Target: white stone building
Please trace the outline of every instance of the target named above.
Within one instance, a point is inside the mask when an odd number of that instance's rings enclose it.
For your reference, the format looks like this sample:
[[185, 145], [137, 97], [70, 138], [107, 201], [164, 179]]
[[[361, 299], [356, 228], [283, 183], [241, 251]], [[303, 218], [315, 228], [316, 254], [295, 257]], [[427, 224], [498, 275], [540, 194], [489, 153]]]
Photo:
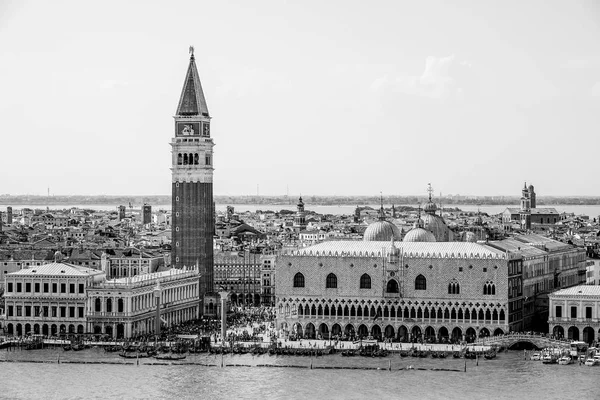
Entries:
[[556, 337], [563, 337], [576, 341], [581, 340], [585, 342], [590, 343], [597, 341], [600, 334], [600, 286], [580, 285], [556, 291], [549, 295], [550, 309], [549, 323], [550, 331]]
[[5, 295], [6, 313], [5, 330], [6, 334], [20, 336], [30, 334], [57, 335], [69, 333], [86, 333], [86, 290], [95, 283], [104, 280], [104, 272], [61, 262], [61, 256], [57, 254], [53, 263], [33, 266], [5, 275]]
[[126, 338], [141, 334], [149, 334], [154, 332], [156, 312], [156, 301], [154, 297], [154, 291], [158, 284], [161, 290], [160, 311], [161, 322], [168, 326], [199, 318], [199, 271], [193, 267], [185, 269], [172, 269], [154, 273], [137, 275], [133, 277], [116, 279], [98, 282], [92, 287], [88, 288], [87, 307], [87, 331], [96, 334], [105, 334], [111, 337], [120, 338]]
[[519, 330], [522, 318], [520, 307], [510, 308], [509, 304], [521, 295], [522, 290], [514, 290], [509, 281], [522, 272], [520, 268], [508, 268], [512, 261], [504, 252], [482, 244], [457, 242], [438, 243], [434, 242], [331, 241], [283, 253], [278, 258], [275, 278], [276, 292], [277, 326], [285, 332], [310, 337], [337, 335], [355, 337], [393, 338], [399, 340], [472, 340], [476, 337], [507, 333], [511, 330]]

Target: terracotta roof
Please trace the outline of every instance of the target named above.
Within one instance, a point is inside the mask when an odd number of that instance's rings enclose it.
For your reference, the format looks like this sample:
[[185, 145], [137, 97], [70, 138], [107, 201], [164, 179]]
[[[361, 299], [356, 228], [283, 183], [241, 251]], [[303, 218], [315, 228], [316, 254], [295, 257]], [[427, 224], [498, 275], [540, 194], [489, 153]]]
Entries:
[[[558, 211], [554, 208], [531, 208], [530, 210], [530, 214], [533, 215], [554, 215], [558, 216], [559, 215]], [[506, 209], [509, 210], [511, 214], [519, 214], [521, 210], [520, 208], [516, 207], [512, 208], [510, 207]]]
[[506, 251], [513, 253], [521, 254], [526, 257], [530, 257], [541, 256], [547, 255], [547, 252], [514, 239], [504, 239], [506, 240], [494, 241], [490, 241], [487, 245]]

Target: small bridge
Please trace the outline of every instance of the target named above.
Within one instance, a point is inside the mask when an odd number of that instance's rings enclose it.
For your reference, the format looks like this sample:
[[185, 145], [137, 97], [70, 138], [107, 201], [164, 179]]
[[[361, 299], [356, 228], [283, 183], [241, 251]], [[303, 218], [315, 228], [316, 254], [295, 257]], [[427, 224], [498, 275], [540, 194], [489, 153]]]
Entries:
[[553, 347], [570, 348], [570, 344], [562, 340], [553, 339], [539, 335], [531, 334], [513, 334], [509, 335], [505, 335], [493, 336], [479, 339], [472, 344], [479, 345], [494, 345], [509, 348], [518, 343], [530, 343], [538, 349]]

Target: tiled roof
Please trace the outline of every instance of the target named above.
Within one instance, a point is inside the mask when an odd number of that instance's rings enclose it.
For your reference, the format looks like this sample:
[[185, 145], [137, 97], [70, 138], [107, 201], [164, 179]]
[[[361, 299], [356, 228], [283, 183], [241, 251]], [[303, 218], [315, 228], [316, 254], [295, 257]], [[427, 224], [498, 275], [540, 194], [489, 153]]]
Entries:
[[514, 239], [523, 243], [529, 244], [535, 246], [544, 246], [548, 251], [559, 250], [568, 248], [573, 247], [568, 244], [540, 235], [536, 234], [529, 234], [525, 235], [515, 235]]
[[60, 262], [52, 262], [54, 263], [31, 267], [14, 272], [6, 275], [17, 276], [21, 276], [25, 275], [29, 276], [36, 275], [51, 275], [74, 276], [86, 276], [100, 274], [102, 271], [82, 267]]
[[580, 285], [560, 290], [553, 293], [549, 296], [600, 296], [600, 286], [596, 285]]
[[[496, 249], [475, 243], [463, 242], [394, 242], [394, 245], [403, 253], [405, 257], [415, 258], [419, 257], [424, 258], [488, 258], [503, 259], [506, 257], [504, 252]], [[286, 251], [285, 255], [310, 256], [361, 257], [379, 257], [386, 256], [391, 242], [367, 241], [328, 241], [304, 248]]]
[[[554, 208], [531, 208], [529, 212], [533, 215], [538, 215], [543, 214], [545, 215], [549, 214], [554, 215], [559, 215], [558, 211]], [[506, 209], [509, 210], [511, 214], [519, 214], [521, 211], [521, 209], [517, 207], [510, 207]]]
[[50, 250], [24, 250], [16, 249], [14, 250], [0, 250], [0, 260], [4, 260], [7, 261], [12, 259], [16, 261], [32, 261], [52, 260], [54, 257], [54, 252]]
[[491, 241], [488, 245], [499, 249], [504, 251], [508, 251], [513, 253], [517, 253], [521, 254], [526, 257], [540, 256], [547, 255], [547, 252], [514, 239], [506, 239], [498, 241]]

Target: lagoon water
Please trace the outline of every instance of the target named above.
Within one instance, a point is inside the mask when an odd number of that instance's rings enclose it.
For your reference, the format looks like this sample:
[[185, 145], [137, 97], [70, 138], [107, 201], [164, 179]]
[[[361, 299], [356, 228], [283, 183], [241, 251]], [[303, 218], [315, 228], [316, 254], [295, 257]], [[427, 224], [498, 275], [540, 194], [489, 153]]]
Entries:
[[[522, 350], [503, 353], [493, 360], [467, 360], [467, 373], [463, 372], [466, 360], [449, 358], [442, 359], [402, 357], [395, 355], [383, 358], [342, 357], [338, 354], [320, 357], [228, 355], [223, 358], [225, 367], [221, 368], [221, 356], [203, 354], [191, 355], [176, 365], [153, 365], [154, 359], [140, 359], [140, 365], [99, 349], [91, 349], [80, 352], [65, 352], [59, 348], [29, 351], [0, 351], [0, 358], [0, 366], [0, 398], [21, 399], [37, 398], [64, 399], [148, 398], [161, 399], [177, 398], [220, 399], [363, 399], [368, 398], [397, 399], [599, 399], [600, 395], [597, 383], [600, 376], [600, 367], [548, 365], [525, 359]], [[341, 369], [321, 369], [317, 367], [379, 367], [381, 370]], [[120, 364], [74, 364], [69, 361], [86, 362], [109, 361]], [[259, 365], [295, 365], [302, 368], [278, 368]], [[462, 372], [434, 371], [430, 368], [458, 369]], [[405, 370], [411, 364], [415, 370]], [[388, 370], [390, 360], [392, 371]]]

